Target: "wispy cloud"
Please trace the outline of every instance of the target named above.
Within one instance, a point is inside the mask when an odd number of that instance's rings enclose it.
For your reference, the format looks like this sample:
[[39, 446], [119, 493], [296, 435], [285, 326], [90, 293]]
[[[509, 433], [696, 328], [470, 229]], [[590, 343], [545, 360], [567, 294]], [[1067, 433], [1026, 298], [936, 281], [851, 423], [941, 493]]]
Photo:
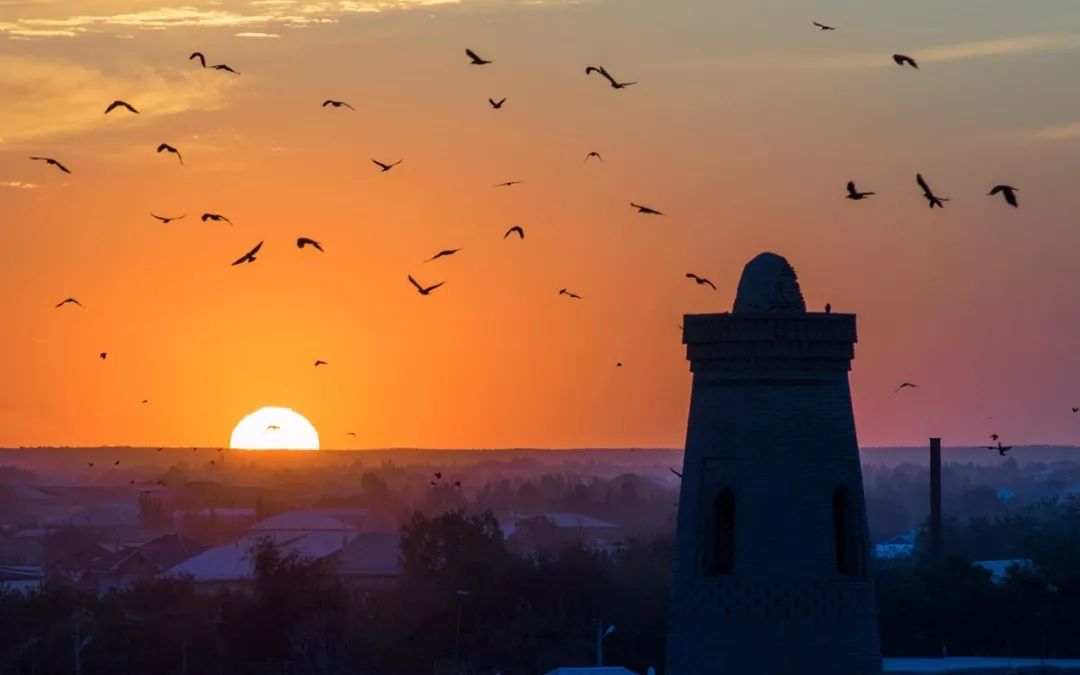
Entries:
[[1030, 140], [1045, 142], [1080, 140], [1080, 121], [1041, 128], [1034, 131], [1030, 134]]
[[240, 32], [234, 34], [235, 37], [248, 38], [254, 38], [258, 39], [265, 38], [280, 38], [279, 34], [260, 32]]
[[16, 189], [23, 190], [30, 190], [39, 188], [41, 185], [22, 181], [0, 181], [0, 188]]
[[[1080, 48], [1080, 35], [1074, 34], [1061, 35], [1047, 34], [1034, 34], [1007, 38], [959, 43], [922, 48], [913, 48], [903, 52], [913, 57], [920, 63], [950, 62], [1067, 50]], [[895, 67], [890, 54], [882, 53], [830, 57], [824, 61], [829, 65], [852, 67]]]
[[12, 105], [0, 106], [0, 129], [4, 130], [0, 147], [8, 148], [53, 137], [76, 133], [121, 122], [103, 116], [104, 103], [115, 98], [115, 92], [140, 92], [131, 101], [144, 114], [122, 119], [128, 125], [149, 123], [158, 116], [176, 114], [193, 108], [212, 109], [222, 105], [224, 91], [236, 84], [235, 78], [202, 77], [203, 72], [141, 68], [118, 74], [107, 73], [77, 62], [7, 55], [0, 55], [0, 100], [11, 101]]

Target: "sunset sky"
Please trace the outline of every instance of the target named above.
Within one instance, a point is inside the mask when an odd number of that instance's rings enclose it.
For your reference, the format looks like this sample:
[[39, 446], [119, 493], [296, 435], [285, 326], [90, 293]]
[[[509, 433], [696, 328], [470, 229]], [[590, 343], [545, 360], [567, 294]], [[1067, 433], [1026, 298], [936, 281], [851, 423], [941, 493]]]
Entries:
[[[992, 431], [1011, 443], [1080, 443], [1080, 314], [1080, 5], [1074, 0], [911, 0], [901, 3], [830, 0], [385, 1], [291, 0], [0, 0], [0, 293], [4, 354], [0, 367], [0, 445], [224, 445], [240, 418], [266, 404], [293, 408], [312, 420], [325, 448], [682, 446], [691, 382], [678, 327], [683, 314], [730, 310], [742, 264], [765, 249], [785, 255], [798, 272], [808, 306], [858, 314], [859, 337], [852, 375], [859, 440], [864, 445], [920, 444], [937, 434], [948, 444], [983, 443]], [[639, 84], [617, 92], [583, 70], [591, 63]], [[931, 212], [913, 180], [918, 170], [950, 203]], [[997, 182], [1019, 187], [1019, 210], [984, 194]], [[187, 56], [196, 49], [241, 75], [202, 69]], [[858, 203], [842, 198], [849, 179], [878, 195]], [[229, 264], [261, 239], [266, 242], [256, 264]], [[408, 275], [443, 287], [423, 298], [407, 282]], [[27, 159], [31, 154], [58, 158], [73, 174]], [[919, 71], [893, 65], [894, 51], [916, 57]], [[294, 246], [299, 235], [321, 241], [326, 254]], [[185, 164], [154, 150], [162, 141], [180, 148]], [[665, 217], [637, 215], [630, 200], [661, 209]], [[683, 278], [687, 271], [712, 279], [717, 293]], [[116, 98], [142, 111], [101, 113]], [[319, 107], [327, 98], [347, 100], [356, 111]], [[235, 225], [198, 220], [206, 211], [226, 214]], [[463, 249], [452, 258], [421, 262], [446, 247]], [[512, 224], [525, 228], [525, 241], [501, 238]], [[469, 66], [466, 46], [495, 63]], [[370, 158], [404, 163], [381, 174]], [[565, 286], [585, 297], [579, 302], [556, 295]], [[87, 307], [53, 308], [70, 295]], [[165, 225], [148, 213], [188, 217]], [[487, 98], [508, 98], [503, 110], [491, 110]], [[894, 395], [902, 380], [922, 385]], [[839, 27], [819, 33], [811, 19]], [[595, 149], [605, 161], [582, 162]]]

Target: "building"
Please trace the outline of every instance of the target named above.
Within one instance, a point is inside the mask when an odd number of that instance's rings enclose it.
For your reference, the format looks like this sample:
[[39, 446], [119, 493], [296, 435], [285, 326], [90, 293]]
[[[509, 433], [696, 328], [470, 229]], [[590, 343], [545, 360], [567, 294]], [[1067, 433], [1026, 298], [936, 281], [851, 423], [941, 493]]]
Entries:
[[44, 572], [42, 566], [18, 566], [0, 565], [0, 593], [13, 593], [26, 594], [41, 590], [44, 584]]
[[856, 339], [854, 314], [807, 313], [795, 272], [783, 257], [765, 252], [744, 267], [732, 313], [685, 316], [684, 338], [693, 379], [677, 525], [677, 545], [670, 611], [666, 675], [794, 673], [801, 675], [867, 675], [882, 671], [874, 595], [867, 571], [869, 548], [861, 473], [848, 376]]
[[100, 596], [115, 590], [127, 590], [139, 582], [152, 580], [161, 573], [202, 552], [205, 548], [190, 539], [171, 533], [137, 546], [125, 547], [95, 562], [84, 576], [82, 586], [92, 588]]
[[621, 531], [618, 525], [596, 518], [581, 514], [561, 512], [548, 512], [535, 515], [515, 515], [503, 521], [500, 526], [504, 539], [513, 544], [522, 546], [526, 550], [549, 548], [559, 548], [573, 542], [578, 542], [593, 549], [604, 550], [612, 548], [618, 539]]
[[367, 587], [381, 585], [395, 579], [402, 571], [400, 552], [401, 532], [371, 532], [358, 534], [338, 552], [333, 555], [332, 561], [338, 577], [350, 585]]
[[882, 560], [897, 559], [910, 557], [915, 552], [916, 538], [915, 532], [906, 532], [874, 546], [874, 558]]

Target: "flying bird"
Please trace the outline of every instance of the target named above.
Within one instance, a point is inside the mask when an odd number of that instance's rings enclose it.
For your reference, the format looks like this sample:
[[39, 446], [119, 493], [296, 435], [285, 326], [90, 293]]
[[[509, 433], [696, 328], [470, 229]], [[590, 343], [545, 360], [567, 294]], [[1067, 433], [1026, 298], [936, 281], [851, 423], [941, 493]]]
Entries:
[[620, 82], [610, 75], [603, 66], [588, 66], [585, 70], [586, 75], [597, 73], [606, 79], [607, 79], [613, 89], [621, 89], [636, 84], [636, 81], [626, 82]]
[[220, 214], [207, 212], [201, 215], [201, 221], [204, 222], [211, 221], [220, 222], [224, 221], [232, 225], [231, 220], [225, 216]]
[[902, 67], [906, 64], [910, 66], [915, 69], [918, 69], [918, 66], [914, 58], [901, 54], [894, 54], [892, 57], [894, 61], [897, 65]]
[[125, 108], [132, 113], [138, 114], [140, 112], [130, 104], [124, 101], [120, 100], [116, 100], [109, 104], [103, 114], [107, 114], [115, 109], [120, 107]]
[[420, 284], [410, 275], [408, 277], [409, 282], [416, 288], [421, 295], [426, 296], [444, 284], [446, 282], [442, 282], [428, 287], [425, 287]]
[[99, 358], [102, 360], [106, 360], [107, 358], [107, 352], [102, 352], [99, 354]]
[[196, 51], [189, 56], [189, 60], [197, 59], [200, 63], [203, 68], [207, 67], [206, 66], [206, 62], [205, 57], [201, 52]]
[[387, 164], [374, 159], [370, 160], [380, 168], [381, 172], [386, 172], [390, 171], [393, 167], [401, 163], [404, 160], [399, 160], [390, 164]]
[[992, 441], [996, 441], [999, 439], [999, 435], [995, 433], [994, 433], [990, 435], [990, 437]]
[[355, 437], [358, 435], [354, 432], [347, 432], [347, 436], [354, 437]]
[[86, 308], [76, 299], [72, 297], [69, 297], [64, 299], [55, 305], [55, 308], [59, 308], [63, 306], [68, 304], [72, 304], [84, 309]]
[[261, 241], [249, 251], [232, 263], [232, 266], [235, 266], [246, 263], [253, 263], [256, 259], [256, 255], [260, 250], [264, 242]]
[[88, 467], [93, 468], [94, 466], [94, 462], [87, 462]]
[[319, 242], [313, 239], [305, 237], [301, 237], [297, 239], [296, 244], [298, 248], [302, 249], [307, 246], [311, 246], [320, 252], [324, 252], [324, 250]]
[[987, 449], [996, 450], [1001, 457], [1005, 457], [1008, 452], [1013, 449], [1013, 446], [1007, 446], [1003, 445], [999, 440], [996, 446], [987, 446]]
[[454, 487], [457, 488], [461, 488], [461, 482], [462, 481], [458, 480], [454, 482]]
[[908, 382], [904, 382], [893, 392], [896, 393], [905, 388], [916, 388], [920, 385]]
[[832, 31], [837, 29], [833, 26], [827, 25], [816, 21], [812, 21], [812, 25], [819, 28], [822, 31]]
[[590, 151], [586, 156], [584, 162], [587, 162], [589, 159], [594, 157], [602, 162], [603, 162], [602, 156], [598, 152], [594, 151]]
[[328, 362], [327, 362], [323, 360], [316, 360], [314, 363], [314, 367], [316, 367], [328, 365]]
[[1019, 191], [1018, 189], [1007, 185], [995, 185], [988, 194], [988, 196], [994, 196], [1000, 193], [1006, 202], [1008, 204], [1015, 208], [1018, 207], [1018, 201], [1015, 193]]
[[1072, 407], [1072, 412], [1075, 413], [1080, 413], [1080, 407]]
[[149, 400], [147, 399], [143, 399], [141, 402], [141, 404], [148, 404], [149, 402]]
[[924, 197], [928, 200], [929, 206], [931, 209], [935, 207], [944, 208], [944, 201], [949, 201], [949, 198], [945, 198], [936, 196], [926, 182], [920, 172], [916, 178], [917, 184], [922, 188]]
[[453, 255], [462, 249], [448, 249], [440, 251], [430, 258], [423, 262], [429, 262], [435, 260], [439, 258]]
[[615, 366], [617, 367], [615, 368], [621, 368], [623, 367], [623, 363], [621, 362], [616, 362]]
[[512, 180], [496, 184], [492, 187], [509, 187], [524, 182], [521, 180]]
[[559, 290], [559, 296], [565, 295], [571, 299], [583, 299], [582, 296], [572, 292], [565, 288]]
[[187, 214], [175, 217], [165, 217], [150, 213], [151, 216], [156, 219], [165, 224], [167, 224], [175, 220], [183, 219]]
[[482, 58], [472, 50], [467, 48], [465, 52], [471, 61], [471, 65], [484, 65], [493, 63], [489, 60], [486, 60]]
[[267, 425], [265, 428], [266, 431], [276, 431], [280, 430], [280, 426], [271, 424], [272, 425]]
[[847, 194], [845, 198], [857, 201], [873, 195], [876, 193], [874, 192], [861, 192], [856, 189], [855, 181], [849, 181], [847, 184]]
[[649, 215], [658, 215], [663, 216], [663, 213], [647, 206], [631, 202], [630, 204], [633, 208], [637, 209], [638, 213]]
[[217, 65], [211, 66], [208, 68], [215, 70], [221, 71], [225, 71], [230, 73], [239, 75], [240, 73], [229, 66], [225, 64], [219, 64]]
[[322, 103], [322, 107], [331, 106], [335, 108], [345, 107], [351, 110], [355, 110], [355, 108], [346, 102], [339, 100], [327, 99]]
[[713, 282], [706, 278], [697, 275], [693, 273], [686, 273], [686, 278], [692, 279], [699, 285], [706, 285], [710, 287], [715, 291], [717, 289]]
[[489, 97], [488, 101], [492, 108], [497, 110], [502, 108], [507, 99], [504, 97], [498, 101], [496, 101]]
[[63, 172], [69, 174], [73, 173], [69, 169], [58, 161], [52, 158], [37, 156], [33, 156], [29, 159], [39, 161], [44, 161], [46, 164], [51, 165], [56, 167]]
[[178, 157], [181, 165], [183, 165], [183, 160], [181, 155], [178, 149], [166, 143], [162, 143], [157, 146], [157, 152], [160, 153], [164, 151], [174, 154]]
[[442, 478], [442, 473], [440, 472], [436, 472], [435, 471], [434, 476], [437, 480], [441, 480]]
[[120, 460], [115, 460], [113, 464], [115, 466], [119, 466], [120, 464]]

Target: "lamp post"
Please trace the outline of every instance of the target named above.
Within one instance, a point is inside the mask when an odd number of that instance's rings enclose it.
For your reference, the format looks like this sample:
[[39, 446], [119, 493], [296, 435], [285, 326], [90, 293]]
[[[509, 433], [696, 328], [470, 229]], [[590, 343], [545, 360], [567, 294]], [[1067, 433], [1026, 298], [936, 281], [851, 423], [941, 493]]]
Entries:
[[615, 632], [616, 628], [614, 625], [608, 625], [606, 629], [602, 629], [603, 622], [598, 620], [596, 624], [597, 637], [596, 642], [596, 666], [598, 667], [602, 666], [603, 658], [603, 641], [610, 635]]

